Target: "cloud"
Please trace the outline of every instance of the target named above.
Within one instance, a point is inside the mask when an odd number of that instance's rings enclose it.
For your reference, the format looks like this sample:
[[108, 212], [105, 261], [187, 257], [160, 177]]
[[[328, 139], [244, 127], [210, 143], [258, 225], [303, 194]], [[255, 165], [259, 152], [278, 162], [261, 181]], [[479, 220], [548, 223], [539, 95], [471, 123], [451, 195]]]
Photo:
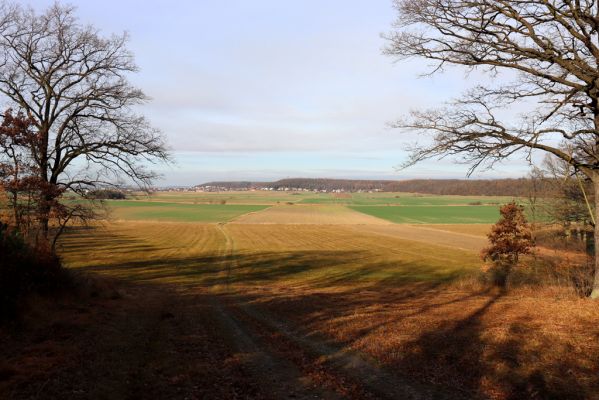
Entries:
[[[129, 78], [154, 99], [139, 109], [165, 134], [178, 162], [177, 166], [162, 169], [169, 182], [191, 184], [214, 179], [271, 179], [290, 176], [373, 177], [454, 176], [464, 177], [467, 167], [442, 163], [425, 164], [399, 173], [392, 168], [406, 159], [406, 146], [418, 139], [413, 133], [388, 129], [386, 125], [414, 108], [425, 108], [441, 104], [481, 78], [479, 72], [466, 77], [463, 71], [454, 69], [430, 79], [419, 79], [419, 75], [431, 69], [418, 60], [398, 63], [380, 53], [385, 44], [379, 33], [389, 31], [395, 13], [389, 0], [363, 1], [333, 0], [329, 1], [229, 0], [225, 2], [183, 0], [175, 2], [131, 0], [127, 1], [108, 0], [100, 1], [77, 1], [80, 18], [107, 33], [129, 31], [132, 38], [130, 46], [142, 71]], [[36, 7], [48, 7], [54, 0], [31, 0]]]

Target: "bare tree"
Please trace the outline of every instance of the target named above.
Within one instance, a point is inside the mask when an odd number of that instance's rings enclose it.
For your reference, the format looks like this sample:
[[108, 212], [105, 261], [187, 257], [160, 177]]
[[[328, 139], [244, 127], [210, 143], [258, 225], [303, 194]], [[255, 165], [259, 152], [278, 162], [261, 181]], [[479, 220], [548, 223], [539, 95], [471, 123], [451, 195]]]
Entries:
[[588, 181], [584, 175], [574, 169], [571, 165], [564, 161], [551, 155], [547, 155], [544, 160], [540, 172], [548, 177], [551, 184], [552, 197], [551, 205], [546, 213], [553, 221], [558, 222], [566, 227], [572, 223], [588, 226], [595, 226], [594, 217], [595, 211], [592, 202], [594, 199], [594, 195]]
[[[396, 126], [432, 135], [430, 145], [416, 147], [407, 165], [429, 158], [460, 154], [471, 166], [470, 172], [481, 166], [490, 166], [521, 150], [527, 151], [530, 158], [535, 151], [547, 152], [566, 162], [591, 180], [597, 193], [599, 188], [599, 6], [596, 0], [529, 0], [523, 1], [479, 0], [394, 0], [399, 14], [394, 30], [387, 37], [389, 43], [386, 52], [397, 59], [420, 57], [431, 61], [433, 74], [449, 65], [456, 65], [490, 74], [491, 78], [499, 76], [499, 80], [488, 79], [488, 84], [475, 87], [443, 109], [413, 112], [411, 118], [398, 122]], [[599, 298], [599, 251], [596, 251], [595, 280], [591, 297]], [[599, 232], [595, 232], [595, 248], [599, 250]], [[523, 113], [508, 112], [515, 110], [529, 110]], [[563, 148], [573, 149], [566, 153]]]
[[144, 167], [145, 161], [154, 162], [168, 158], [161, 132], [151, 127], [144, 117], [136, 114], [135, 108], [148, 100], [141, 90], [131, 85], [127, 79], [129, 74], [138, 71], [132, 55], [126, 48], [127, 34], [103, 37], [95, 27], [82, 25], [76, 18], [73, 7], [55, 4], [41, 13], [16, 5], [0, 3], [0, 93], [7, 106], [25, 114], [30, 119], [37, 138], [28, 149], [38, 177], [50, 189], [41, 191], [38, 201], [39, 230], [44, 238], [48, 239], [48, 222], [52, 213], [56, 211], [56, 199], [67, 190], [82, 194], [97, 186], [114, 184], [120, 177], [127, 177], [142, 186], [147, 186], [156, 175]]

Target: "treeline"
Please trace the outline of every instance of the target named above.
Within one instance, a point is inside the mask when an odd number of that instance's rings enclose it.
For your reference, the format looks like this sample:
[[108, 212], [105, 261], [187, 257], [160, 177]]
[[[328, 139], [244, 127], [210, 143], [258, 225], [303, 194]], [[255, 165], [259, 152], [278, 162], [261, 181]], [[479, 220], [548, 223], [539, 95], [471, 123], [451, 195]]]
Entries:
[[[373, 190], [391, 192], [406, 192], [441, 195], [475, 195], [498, 196], [510, 196], [521, 197], [529, 195], [533, 182], [530, 178], [473, 180], [455, 179], [419, 179], [398, 181], [386, 180], [364, 180], [296, 178], [278, 180], [274, 182], [211, 182], [199, 186], [204, 187], [210, 186], [230, 189], [272, 188], [275, 190], [287, 188], [325, 191], [342, 190], [352, 192]], [[537, 181], [534, 185], [547, 185], [546, 181]], [[537, 187], [536, 190], [543, 189]]]
[[335, 179], [317, 178], [319, 179], [303, 178], [292, 178], [290, 179], [284, 179], [271, 183], [270, 187], [277, 189], [286, 187], [313, 190], [343, 190], [348, 191], [371, 190], [384, 190], [387, 184], [392, 181], [378, 180], [357, 180]]
[[[492, 196], [506, 196], [523, 197], [529, 195], [533, 186], [533, 181], [528, 178], [519, 178], [515, 179], [461, 180], [457, 179], [441, 180], [434, 179], [420, 180], [413, 180], [390, 182], [385, 189], [386, 191], [409, 192], [442, 195], [469, 195]], [[538, 191], [545, 192], [549, 190], [549, 185], [547, 181], [538, 181], [534, 183]], [[540, 189], [539, 185], [548, 186]]]

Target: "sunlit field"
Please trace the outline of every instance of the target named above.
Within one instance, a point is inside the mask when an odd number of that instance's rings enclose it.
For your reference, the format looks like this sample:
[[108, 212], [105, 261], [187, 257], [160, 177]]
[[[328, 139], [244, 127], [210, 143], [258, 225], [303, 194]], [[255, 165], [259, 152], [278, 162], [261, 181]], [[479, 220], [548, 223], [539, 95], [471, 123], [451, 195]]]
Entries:
[[260, 205], [232, 204], [228, 205], [214, 204], [203, 204], [171, 203], [159, 201], [150, 202], [148, 201], [133, 201], [123, 200], [121, 201], [109, 201], [110, 216], [118, 220], [142, 220], [165, 221], [209, 222], [225, 222], [245, 214], [262, 210], [269, 206]]
[[351, 193], [345, 194], [325, 193], [309, 195], [300, 201], [303, 203], [329, 203], [351, 205], [359, 206], [364, 205], [403, 205], [407, 206], [458, 205], [499, 205], [513, 200], [513, 197], [477, 196], [443, 196], [407, 193], [397, 193], [375, 192], [373, 193]]
[[[275, 194], [251, 194], [253, 203], [270, 201], [269, 205], [242, 204], [248, 194], [227, 193], [227, 204], [194, 204], [195, 194], [158, 194], [149, 201], [135, 200], [109, 202], [120, 221], [110, 220], [101, 225], [71, 230], [60, 243], [60, 252], [68, 268], [122, 280], [147, 288], [162, 288], [187, 298], [214, 296], [239, 326], [264, 338], [270, 351], [285, 353], [308, 371], [318, 370], [319, 378], [341, 392], [367, 377], [380, 388], [389, 380], [387, 372], [398, 379], [405, 377], [447, 397], [487, 397], [501, 399], [528, 396], [530, 389], [549, 397], [572, 394], [572, 387], [585, 398], [599, 383], [596, 360], [599, 311], [590, 303], [564, 292], [558, 300], [547, 302], [542, 291], [522, 289], [510, 293], [486, 288], [476, 283], [482, 266], [478, 253], [486, 243], [485, 235], [497, 213], [495, 199], [475, 200], [487, 205], [462, 205], [475, 199], [409, 196], [412, 205], [347, 206], [330, 202], [286, 202], [277, 204]], [[341, 384], [334, 377], [343, 359], [322, 362], [335, 354], [351, 351], [368, 361]], [[386, 194], [368, 200], [383, 199], [395, 198]], [[542, 370], [542, 383], [529, 384], [540, 376]], [[565, 365], [570, 373], [561, 373]]]
[[[89, 395], [102, 397], [121, 392], [120, 383], [141, 365], [149, 370], [134, 380], [148, 386], [166, 376], [175, 382], [220, 381], [218, 388], [205, 388], [208, 397], [233, 398], [237, 387], [227, 384], [232, 378], [252, 387], [252, 393], [287, 391], [287, 386], [263, 388], [262, 380], [306, 379], [329, 393], [326, 398], [403, 398], [416, 391], [432, 398], [571, 398], [573, 393], [590, 399], [599, 383], [597, 367], [599, 312], [595, 304], [562, 287], [524, 286], [505, 291], [482, 284], [480, 250], [487, 245], [486, 235], [497, 216], [497, 198], [369, 193], [355, 194], [355, 201], [372, 205], [336, 204], [334, 194], [294, 193], [231, 192], [210, 194], [166, 193], [106, 202], [109, 219], [67, 230], [57, 247], [66, 268], [92, 281], [93, 303], [64, 306], [63, 323], [49, 322], [42, 332], [67, 332], [64, 340], [9, 355], [11, 362], [22, 365], [19, 375], [54, 374], [56, 364], [65, 371], [43, 388], [51, 393], [62, 393], [82, 359], [89, 360], [84, 379], [104, 382]], [[162, 394], [163, 399], [175, 396], [178, 384]], [[18, 389], [36, 394], [38, 387]], [[398, 199], [400, 204], [386, 205], [390, 199]]]
[[0, 0], [0, 400], [202, 400], [490, 400], [599, 399], [599, 7], [599, 1], [429, 1], [407, 0], [353, 1], [138, 1]]
[[226, 222], [242, 216], [241, 220], [247, 223], [347, 223], [352, 224], [371, 223], [446, 224], [487, 224], [495, 222], [499, 215], [498, 209], [499, 205], [512, 199], [495, 197], [432, 196], [398, 193], [362, 193], [346, 194], [341, 198], [335, 193], [246, 191], [242, 192], [202, 193], [160, 192], [149, 196], [135, 195], [127, 200], [111, 200], [106, 202], [114, 219], [133, 220], [148, 220], [204, 222]]
[[352, 206], [351, 209], [396, 223], [427, 224], [487, 224], [495, 222], [499, 217], [499, 211], [497, 206], [484, 206], [480, 205], [472, 206], [467, 205], [423, 206], [411, 206]]

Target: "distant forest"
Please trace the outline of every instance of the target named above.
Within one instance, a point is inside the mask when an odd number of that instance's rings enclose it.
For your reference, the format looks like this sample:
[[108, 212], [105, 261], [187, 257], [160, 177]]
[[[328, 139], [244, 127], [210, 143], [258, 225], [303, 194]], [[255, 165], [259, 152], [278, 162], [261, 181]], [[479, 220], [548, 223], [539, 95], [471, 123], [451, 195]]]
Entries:
[[530, 193], [532, 181], [526, 178], [510, 179], [478, 180], [443, 179], [420, 179], [396, 181], [388, 180], [362, 180], [328, 179], [293, 178], [280, 180], [273, 182], [252, 182], [248, 181], [234, 182], [211, 182], [200, 185], [197, 187], [216, 187], [231, 190], [237, 189], [268, 188], [278, 189], [285, 188], [316, 190], [322, 190], [367, 191], [374, 190], [390, 192], [406, 192], [442, 195], [476, 195], [499, 196], [525, 196]]

